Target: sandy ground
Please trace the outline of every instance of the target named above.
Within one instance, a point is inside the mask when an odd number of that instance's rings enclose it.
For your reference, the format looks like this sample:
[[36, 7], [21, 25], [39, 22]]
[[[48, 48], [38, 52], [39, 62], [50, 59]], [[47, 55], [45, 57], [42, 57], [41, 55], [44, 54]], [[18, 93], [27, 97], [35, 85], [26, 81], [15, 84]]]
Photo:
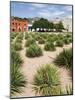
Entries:
[[[23, 44], [22, 44], [24, 49], [20, 52], [20, 54], [24, 62], [22, 68], [22, 73], [25, 75], [28, 82], [27, 86], [24, 88], [23, 89], [23, 93], [16, 95], [19, 97], [29, 97], [36, 96], [34, 91], [32, 91], [32, 84], [31, 84], [33, 81], [33, 77], [39, 67], [43, 64], [52, 63], [53, 62], [53, 58], [55, 58], [57, 54], [58, 55], [62, 50], [63, 52], [63, 48], [67, 48], [73, 47], [72, 46], [72, 44], [68, 45], [67, 45], [62, 48], [58, 47], [57, 46], [56, 51], [52, 52], [48, 52], [44, 51], [43, 56], [39, 57], [31, 58], [26, 57], [25, 55], [25, 51], [26, 51], [24, 47], [25, 43], [25, 41], [23, 38]], [[59, 67], [60, 74], [61, 86], [64, 90], [66, 86], [67, 85], [72, 84], [72, 82], [71, 82], [68, 70], [64, 69], [66, 68], [61, 67], [60, 69]], [[42, 47], [43, 49], [43, 45], [39, 45]], [[39, 97], [39, 94], [38, 95]]]

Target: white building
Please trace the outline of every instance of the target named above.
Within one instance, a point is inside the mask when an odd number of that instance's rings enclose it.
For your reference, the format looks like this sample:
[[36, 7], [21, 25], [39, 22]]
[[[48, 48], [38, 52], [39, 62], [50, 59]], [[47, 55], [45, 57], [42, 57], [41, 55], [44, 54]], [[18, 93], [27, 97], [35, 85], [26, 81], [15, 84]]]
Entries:
[[66, 30], [64, 31], [72, 32], [72, 18], [67, 18], [59, 19], [61, 18], [56, 18], [51, 21], [52, 22], [55, 24], [60, 22], [61, 21], [62, 22], [64, 27]]
[[72, 32], [72, 18], [64, 18], [63, 20], [62, 18], [62, 23], [63, 23], [65, 30], [66, 28], [68, 32]]

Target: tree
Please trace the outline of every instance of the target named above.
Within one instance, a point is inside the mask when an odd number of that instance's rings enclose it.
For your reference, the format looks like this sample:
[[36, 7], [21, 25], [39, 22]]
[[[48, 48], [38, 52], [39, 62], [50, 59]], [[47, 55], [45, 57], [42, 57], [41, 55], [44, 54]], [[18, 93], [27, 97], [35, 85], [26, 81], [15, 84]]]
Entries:
[[43, 18], [42, 18], [40, 19], [39, 20], [34, 22], [32, 28], [34, 28], [36, 31], [36, 27], [37, 29], [38, 27], [40, 32], [42, 28], [42, 31], [44, 31], [44, 28], [49, 29], [50, 28], [50, 24], [48, 20]]
[[57, 32], [62, 32], [62, 29], [64, 29], [63, 23], [60, 21], [59, 23], [55, 24], [55, 28]]

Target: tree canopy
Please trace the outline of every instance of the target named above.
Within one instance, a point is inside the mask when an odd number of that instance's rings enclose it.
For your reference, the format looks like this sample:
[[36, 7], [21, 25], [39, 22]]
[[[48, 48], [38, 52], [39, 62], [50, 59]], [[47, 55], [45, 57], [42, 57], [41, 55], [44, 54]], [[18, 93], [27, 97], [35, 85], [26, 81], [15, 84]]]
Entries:
[[57, 29], [55, 30], [61, 32], [62, 30], [63, 29], [64, 29], [63, 23], [60, 21], [59, 23], [55, 24], [55, 27], [53, 28]]
[[61, 21], [58, 23], [54, 24], [53, 22], [50, 22], [46, 19], [42, 18], [38, 19], [40, 20], [34, 21], [32, 28], [37, 29], [35, 28], [39, 28], [40, 31], [41, 27], [43, 30], [44, 28], [48, 30], [49, 29], [54, 30], [52, 29], [56, 29], [56, 31], [63, 31], [61, 30], [65, 28], [64, 27]]

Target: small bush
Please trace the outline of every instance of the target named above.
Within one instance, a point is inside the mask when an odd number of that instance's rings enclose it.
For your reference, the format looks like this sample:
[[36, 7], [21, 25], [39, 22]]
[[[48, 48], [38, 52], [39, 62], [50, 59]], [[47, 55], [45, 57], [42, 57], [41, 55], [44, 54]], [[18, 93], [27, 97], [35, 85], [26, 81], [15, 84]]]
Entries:
[[47, 42], [44, 47], [45, 50], [48, 51], [55, 51], [55, 45], [51, 42]]
[[15, 50], [14, 52], [11, 48], [11, 70], [10, 68], [11, 72], [11, 89], [10, 93], [11, 91], [11, 96], [16, 94], [17, 93], [21, 93], [22, 92], [22, 88], [25, 87], [27, 82], [25, 76], [23, 76], [23, 75], [20, 71], [21, 66], [23, 62], [19, 54], [19, 52], [18, 54]]
[[65, 37], [60, 33], [60, 34], [57, 35], [58, 39], [61, 40]]
[[10, 35], [13, 40], [18, 34], [19, 33], [12, 32]]
[[37, 71], [37, 72], [34, 77], [34, 82], [33, 83], [34, 87], [33, 85], [33, 89], [37, 95], [37, 93], [38, 93], [43, 96], [55, 95], [59, 95], [60, 93], [60, 82], [59, 73], [57, 67], [53, 65], [49, 65], [48, 64], [41, 66], [42, 67], [38, 70]]
[[67, 34], [66, 33], [65, 37], [69, 38], [73, 36], [71, 34]]
[[63, 47], [63, 41], [61, 40], [57, 40], [56, 42], [56, 46], [61, 47]]
[[23, 37], [23, 33], [20, 33], [17, 38], [17, 39], [21, 39], [22, 41]]
[[28, 39], [30, 37], [28, 33], [25, 33], [25, 39]]
[[65, 91], [62, 89], [60, 89], [60, 95], [72, 95], [73, 94], [73, 90], [71, 85], [67, 85], [66, 87], [66, 91]]
[[45, 39], [41, 38], [40, 38], [38, 42], [40, 44], [44, 44], [45, 43]]
[[23, 75], [20, 71], [20, 70], [16, 64], [15, 63], [14, 61], [11, 66], [11, 85], [10, 86], [11, 90], [10, 93], [11, 91], [11, 96], [15, 95], [17, 93], [21, 93], [22, 92], [22, 88], [25, 87], [26, 87], [26, 83], [27, 83], [25, 76], [23, 76]]
[[69, 44], [70, 42], [71, 41], [67, 38], [64, 38], [63, 41], [65, 44]]
[[26, 50], [26, 56], [29, 57], [37, 57], [42, 55], [43, 54], [41, 49], [38, 45], [34, 44], [30, 45]]
[[15, 63], [19, 68], [21, 66], [23, 62], [21, 57], [20, 57], [19, 53], [15, 52], [17, 51], [11, 50], [11, 63], [12, 65], [15, 61]]
[[63, 52], [62, 52], [58, 55], [57, 56], [54, 62], [58, 65], [61, 66], [61, 65], [65, 65], [66, 67], [67, 68], [73, 69], [72, 68], [72, 58], [73, 60], [72, 55], [72, 48], [70, 49], [64, 49]]
[[69, 38], [69, 42], [72, 43], [73, 42], [72, 38]]
[[30, 38], [26, 41], [25, 46], [27, 47], [31, 45], [31, 44], [35, 44], [37, 42], [32, 38]]
[[48, 37], [46, 42], [54, 42], [54, 38], [52, 37]]
[[15, 42], [18, 43], [22, 43], [22, 40], [17, 38]]
[[22, 50], [22, 46], [21, 43], [14, 43], [14, 46], [13, 46], [16, 51], [21, 50]]

